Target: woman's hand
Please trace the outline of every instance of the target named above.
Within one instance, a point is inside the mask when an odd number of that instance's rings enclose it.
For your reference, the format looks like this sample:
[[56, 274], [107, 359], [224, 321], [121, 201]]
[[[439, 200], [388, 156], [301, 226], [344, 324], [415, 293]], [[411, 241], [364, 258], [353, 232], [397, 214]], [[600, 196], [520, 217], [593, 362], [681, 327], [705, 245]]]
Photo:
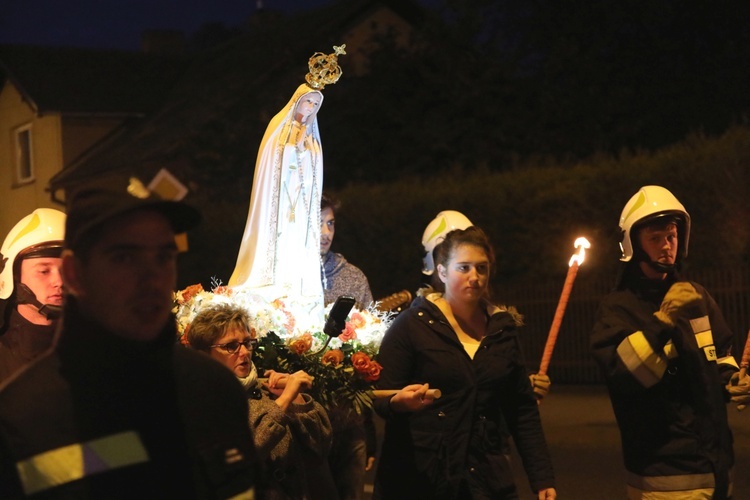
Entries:
[[285, 411], [292, 402], [302, 405], [305, 401], [301, 394], [312, 387], [313, 378], [305, 372], [301, 370], [291, 374], [280, 373], [273, 370], [268, 370], [264, 374], [268, 379], [268, 390], [279, 397], [275, 401], [278, 406]]
[[266, 370], [264, 373], [264, 377], [267, 377], [267, 387], [275, 394], [280, 395], [283, 390], [285, 383], [284, 381], [289, 377], [289, 374], [285, 373], [276, 372], [275, 370]]
[[285, 391], [291, 389], [296, 394], [312, 388], [313, 378], [304, 371], [301, 370], [287, 376]]
[[435, 400], [427, 394], [429, 388], [429, 384], [413, 384], [405, 387], [398, 392], [391, 398], [390, 403], [391, 408], [397, 412], [410, 412], [419, 411]]

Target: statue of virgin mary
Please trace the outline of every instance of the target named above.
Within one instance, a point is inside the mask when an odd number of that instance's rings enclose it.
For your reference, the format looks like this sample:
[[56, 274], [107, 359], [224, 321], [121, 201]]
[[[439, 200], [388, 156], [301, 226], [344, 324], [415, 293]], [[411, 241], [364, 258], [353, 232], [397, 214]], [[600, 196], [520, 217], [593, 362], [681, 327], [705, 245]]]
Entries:
[[235, 268], [228, 284], [232, 287], [242, 287], [270, 301], [285, 297], [301, 304], [308, 304], [307, 311], [323, 310], [323, 289], [321, 281], [320, 240], [320, 208], [323, 179], [323, 160], [321, 140], [317, 122], [317, 115], [323, 100], [322, 90], [326, 84], [336, 83], [342, 73], [336, 58], [345, 53], [343, 45], [334, 49], [334, 53], [328, 55], [317, 52], [308, 60], [309, 71], [305, 78], [307, 83], [299, 86], [285, 107], [272, 118], [262, 139], [256, 162], [248, 216]]
[[288, 103], [270, 122], [262, 140], [257, 158], [248, 216], [235, 269], [229, 281], [229, 286], [244, 286], [269, 299], [285, 296], [300, 297], [316, 300], [323, 295], [320, 270], [320, 208], [323, 174], [322, 146], [317, 123], [317, 113], [323, 100], [322, 93], [303, 83], [297, 89]]

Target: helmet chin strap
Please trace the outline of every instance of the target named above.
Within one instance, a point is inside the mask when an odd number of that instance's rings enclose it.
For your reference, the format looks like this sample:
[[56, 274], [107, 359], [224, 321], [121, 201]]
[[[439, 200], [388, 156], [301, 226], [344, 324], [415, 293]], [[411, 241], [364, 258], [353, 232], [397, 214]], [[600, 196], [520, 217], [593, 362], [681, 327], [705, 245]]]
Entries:
[[19, 282], [16, 287], [16, 301], [18, 305], [25, 304], [31, 305], [37, 308], [38, 312], [44, 316], [49, 320], [54, 320], [60, 317], [62, 313], [62, 307], [50, 304], [42, 304], [37, 298], [32, 290], [26, 285]]
[[664, 264], [657, 261], [653, 261], [644, 250], [639, 247], [635, 247], [634, 256], [636, 260], [640, 262], [644, 262], [650, 267], [654, 270], [659, 273], [674, 274], [677, 270], [677, 263], [671, 264]]
[[672, 274], [676, 269], [676, 264], [664, 264], [657, 261], [653, 261], [649, 259], [645, 259], [645, 262], [653, 269], [658, 272], [663, 273]]

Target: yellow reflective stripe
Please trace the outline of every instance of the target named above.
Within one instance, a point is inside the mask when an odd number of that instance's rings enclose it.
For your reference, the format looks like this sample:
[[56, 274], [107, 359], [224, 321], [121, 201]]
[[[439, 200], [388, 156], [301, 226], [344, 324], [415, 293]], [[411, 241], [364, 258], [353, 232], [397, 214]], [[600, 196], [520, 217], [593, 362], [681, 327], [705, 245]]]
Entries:
[[84, 476], [83, 469], [82, 448], [78, 445], [71, 445], [37, 455], [26, 460], [18, 462], [16, 465], [24, 492], [28, 495], [80, 478]]
[[695, 337], [699, 348], [701, 348], [712, 345], [714, 344], [711, 330], [707, 330], [696, 334]]
[[728, 356], [720, 358], [717, 361], [718, 364], [723, 364], [731, 366], [739, 370], [739, 366], [736, 360], [733, 356]]
[[253, 486], [252, 488], [231, 497], [227, 500], [255, 500], [255, 490]]
[[138, 434], [134, 431], [129, 431], [82, 443], [78, 443], [51, 450], [18, 462], [16, 465], [24, 492], [28, 495], [83, 478], [90, 475], [135, 464], [147, 462], [149, 458]]
[[699, 318], [690, 319], [690, 323], [693, 333], [696, 334], [710, 330], [710, 322], [708, 316], [704, 316]]
[[705, 355], [707, 360], [715, 362], [717, 359], [716, 349], [714, 345], [712, 343], [710, 346], [706, 347], [703, 348], [704, 354]]
[[670, 359], [677, 358], [679, 354], [672, 341], [673, 340], [669, 340], [665, 345], [663, 349], [663, 351], [667, 358]]
[[716, 349], [714, 345], [710, 323], [708, 316], [707, 315], [702, 317], [691, 319], [690, 324], [694, 334], [698, 347], [703, 350], [707, 360], [710, 361], [717, 361]]
[[616, 350], [618, 354], [627, 368], [636, 379], [645, 387], [650, 387], [660, 381], [667, 367], [667, 363], [662, 357], [655, 353], [642, 332], [639, 331], [632, 334], [622, 341]]

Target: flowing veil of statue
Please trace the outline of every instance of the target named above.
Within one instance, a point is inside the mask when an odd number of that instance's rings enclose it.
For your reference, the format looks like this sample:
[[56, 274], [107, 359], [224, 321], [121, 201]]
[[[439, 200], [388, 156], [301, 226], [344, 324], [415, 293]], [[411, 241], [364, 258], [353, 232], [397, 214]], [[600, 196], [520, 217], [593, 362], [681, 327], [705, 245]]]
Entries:
[[323, 178], [323, 164], [322, 145], [317, 122], [317, 113], [323, 101], [321, 90], [325, 85], [337, 81], [342, 73], [336, 61], [338, 55], [345, 54], [343, 47], [334, 47], [335, 53], [328, 55], [317, 53], [310, 58], [306, 83], [299, 86], [285, 107], [272, 118], [263, 137], [257, 157], [248, 216], [235, 269], [228, 283], [230, 287], [248, 288], [268, 300], [284, 297], [322, 307], [323, 299], [320, 265], [320, 206]]

